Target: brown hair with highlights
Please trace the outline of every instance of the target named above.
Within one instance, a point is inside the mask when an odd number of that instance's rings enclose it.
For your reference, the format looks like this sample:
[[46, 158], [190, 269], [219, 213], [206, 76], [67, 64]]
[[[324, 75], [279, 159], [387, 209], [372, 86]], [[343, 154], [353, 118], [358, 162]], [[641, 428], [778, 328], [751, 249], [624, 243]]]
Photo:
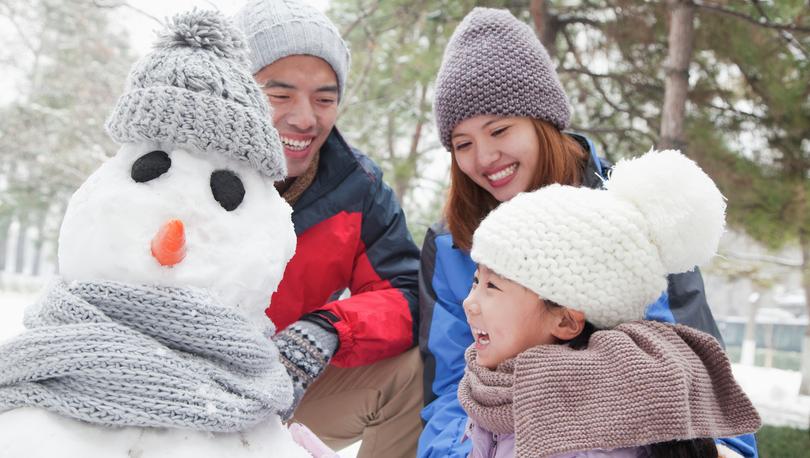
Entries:
[[[534, 125], [541, 156], [538, 161], [530, 187], [526, 191], [532, 191], [553, 183], [568, 185], [579, 185], [587, 159], [587, 153], [577, 141], [563, 133], [554, 126], [542, 120], [532, 119]], [[454, 158], [451, 164], [451, 183], [444, 211], [444, 215], [455, 245], [467, 251], [471, 250], [473, 233], [490, 211], [497, 207], [500, 203], [487, 191], [479, 186], [460, 169]]]

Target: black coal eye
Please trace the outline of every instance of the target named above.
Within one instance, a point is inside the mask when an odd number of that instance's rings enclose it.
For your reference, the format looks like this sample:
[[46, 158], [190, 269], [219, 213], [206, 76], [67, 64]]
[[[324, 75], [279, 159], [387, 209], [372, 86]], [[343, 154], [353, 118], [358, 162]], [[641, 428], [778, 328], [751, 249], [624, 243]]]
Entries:
[[241, 179], [233, 172], [229, 170], [216, 170], [211, 174], [210, 185], [214, 197], [226, 211], [231, 211], [237, 208], [243, 200], [245, 194], [245, 190]]
[[171, 160], [168, 154], [164, 151], [156, 150], [142, 156], [133, 163], [131, 171], [131, 176], [134, 181], [140, 183], [146, 182], [154, 179], [167, 172], [171, 166]]

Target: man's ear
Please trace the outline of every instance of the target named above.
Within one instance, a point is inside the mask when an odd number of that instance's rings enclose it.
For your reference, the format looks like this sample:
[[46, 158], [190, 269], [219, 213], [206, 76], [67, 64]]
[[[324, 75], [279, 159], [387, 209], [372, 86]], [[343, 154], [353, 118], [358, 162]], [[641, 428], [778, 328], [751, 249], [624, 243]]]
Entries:
[[583, 312], [565, 307], [558, 310], [558, 319], [556, 325], [552, 330], [552, 335], [558, 339], [565, 341], [571, 340], [578, 336], [583, 331], [585, 323], [585, 317]]

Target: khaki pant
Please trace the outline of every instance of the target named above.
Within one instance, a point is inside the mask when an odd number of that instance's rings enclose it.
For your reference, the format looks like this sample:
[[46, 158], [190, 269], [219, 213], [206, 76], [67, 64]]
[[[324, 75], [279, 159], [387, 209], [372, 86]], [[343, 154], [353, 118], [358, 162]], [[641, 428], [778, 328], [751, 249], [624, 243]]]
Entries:
[[363, 440], [357, 458], [382, 457], [415, 457], [418, 438], [422, 428], [420, 413], [423, 399], [422, 382], [423, 365], [417, 347], [400, 355], [366, 366], [351, 368], [328, 367], [306, 392], [294, 415], [293, 421], [305, 424], [331, 448], [338, 450], [347, 446], [358, 440]]

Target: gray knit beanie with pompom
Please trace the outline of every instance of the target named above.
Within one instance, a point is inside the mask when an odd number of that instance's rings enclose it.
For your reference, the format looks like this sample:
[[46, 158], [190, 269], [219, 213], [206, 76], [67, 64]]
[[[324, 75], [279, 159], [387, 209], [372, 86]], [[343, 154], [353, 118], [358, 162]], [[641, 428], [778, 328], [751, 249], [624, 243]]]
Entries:
[[286, 163], [278, 133], [271, 123], [271, 112], [267, 101], [248, 69], [247, 51], [244, 38], [240, 31], [218, 12], [194, 10], [174, 17], [161, 33], [152, 50], [134, 66], [127, 79], [125, 93], [121, 96], [107, 122], [107, 131], [114, 141], [121, 143], [148, 142], [165, 143], [207, 154], [214, 153], [245, 162], [276, 182], [286, 177]]
[[547, 51], [529, 26], [515, 18], [508, 10], [475, 7], [455, 30], [445, 51], [437, 78], [434, 103], [434, 111], [441, 142], [447, 150], [451, 150], [451, 131], [462, 121], [480, 115], [493, 115], [527, 117], [547, 121], [561, 130], [569, 126], [571, 112], [569, 103]]

